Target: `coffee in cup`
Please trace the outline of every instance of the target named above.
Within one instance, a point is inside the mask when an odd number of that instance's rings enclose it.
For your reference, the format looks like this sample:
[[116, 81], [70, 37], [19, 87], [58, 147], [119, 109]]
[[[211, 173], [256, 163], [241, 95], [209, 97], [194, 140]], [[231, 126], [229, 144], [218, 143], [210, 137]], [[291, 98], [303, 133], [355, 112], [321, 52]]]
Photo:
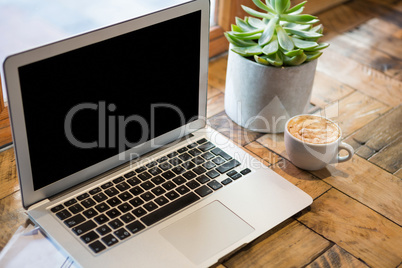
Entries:
[[[285, 142], [286, 150], [291, 161], [294, 164], [300, 168], [308, 170], [317, 170], [323, 168], [329, 164], [343, 162], [348, 160], [353, 156], [354, 152], [353, 148], [349, 145], [340, 141], [342, 133], [338, 125], [334, 122], [321, 116], [311, 115], [299, 115], [289, 119], [285, 126]], [[339, 150], [346, 150], [348, 155], [342, 157], [338, 156]]]

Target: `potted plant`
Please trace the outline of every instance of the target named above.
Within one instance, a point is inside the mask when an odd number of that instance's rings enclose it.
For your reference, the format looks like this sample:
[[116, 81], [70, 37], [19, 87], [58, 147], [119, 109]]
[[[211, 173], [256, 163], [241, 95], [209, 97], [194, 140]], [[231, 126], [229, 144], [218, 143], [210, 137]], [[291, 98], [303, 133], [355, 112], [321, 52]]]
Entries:
[[319, 21], [315, 16], [302, 14], [306, 1], [290, 8], [290, 0], [268, 0], [264, 3], [260, 0], [253, 0], [254, 4], [264, 12], [258, 11], [245, 6], [241, 6], [249, 15], [242, 19], [236, 17], [236, 24], [232, 25], [232, 29], [224, 34], [230, 43], [226, 81], [225, 104], [225, 110], [229, 117], [238, 124], [249, 129], [256, 131], [274, 133], [283, 132], [287, 119], [298, 114], [305, 113], [309, 104], [318, 57], [322, 55], [322, 50], [329, 45], [325, 43], [318, 43], [318, 39], [323, 35], [323, 25], [316, 25]]

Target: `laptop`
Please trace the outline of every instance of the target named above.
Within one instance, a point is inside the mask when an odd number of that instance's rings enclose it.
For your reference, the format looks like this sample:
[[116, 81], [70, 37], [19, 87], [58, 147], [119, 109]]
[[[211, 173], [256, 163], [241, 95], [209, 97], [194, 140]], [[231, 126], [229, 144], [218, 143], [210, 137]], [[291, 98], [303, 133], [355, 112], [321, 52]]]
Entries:
[[208, 267], [220, 261], [238, 249], [311, 204], [312, 198], [238, 147], [227, 138], [208, 127], [206, 117], [209, 26], [209, 0], [194, 0], [188, 1], [123, 22], [9, 56], [4, 64], [5, 85], [7, 89], [15, 152], [23, 205], [31, 219], [59, 249], [67, 253], [80, 267]]

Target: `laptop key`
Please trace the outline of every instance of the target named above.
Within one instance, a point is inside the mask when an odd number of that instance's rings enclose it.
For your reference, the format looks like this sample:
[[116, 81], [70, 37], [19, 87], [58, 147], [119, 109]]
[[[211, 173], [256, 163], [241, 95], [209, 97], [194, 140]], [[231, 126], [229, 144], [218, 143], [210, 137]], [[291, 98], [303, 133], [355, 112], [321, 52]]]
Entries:
[[147, 212], [142, 208], [141, 207], [134, 209], [132, 212], [135, 216], [140, 217], [146, 214]]
[[130, 189], [128, 188], [132, 188], [125, 182], [121, 182], [120, 184], [116, 185], [116, 188], [122, 192], [125, 192], [123, 191]]
[[89, 232], [88, 233], [83, 235], [82, 237], [81, 235], [81, 239], [87, 244], [93, 241], [94, 241], [99, 238], [99, 235], [97, 234], [93, 231]]
[[146, 227], [141, 223], [138, 221], [136, 221], [127, 225], [126, 226], [127, 229], [133, 234], [134, 234], [140, 231]]
[[61, 204], [58, 205], [52, 208], [51, 209], [52, 212], [55, 213], [63, 209], [65, 207]]
[[90, 196], [89, 195], [88, 193], [83, 193], [85, 194], [82, 194], [78, 196], [77, 197], [78, 200], [81, 201], [86, 198]]
[[180, 195], [175, 191], [173, 190], [164, 195], [170, 200], [173, 200], [179, 197]]
[[89, 246], [94, 253], [98, 253], [107, 248], [101, 243], [103, 242], [98, 241], [94, 241], [96, 242], [91, 243]]
[[130, 178], [134, 176], [135, 174], [135, 172], [133, 171], [131, 171], [125, 174], [124, 175], [125, 178]]
[[121, 199], [121, 200], [126, 201], [132, 198], [134, 196], [132, 195], [127, 191], [117, 196]]
[[121, 215], [121, 211], [120, 213], [115, 207], [114, 209], [112, 209], [106, 212], [107, 215], [111, 218], [112, 218], [112, 219], [117, 217]]
[[217, 172], [218, 171], [212, 170], [206, 173], [206, 175], [212, 179], [213, 179], [219, 176], [221, 174]]
[[222, 174], [227, 172], [232, 169], [240, 165], [240, 162], [235, 159], [232, 159], [232, 160], [222, 165], [215, 169]]
[[91, 220], [88, 221], [83, 223], [71, 229], [77, 235], [81, 235], [95, 228], [96, 228], [97, 225]]
[[86, 208], [88, 208], [96, 204], [96, 203], [92, 198], [88, 198], [81, 202], [81, 206], [82, 205]]
[[131, 186], [135, 186], [139, 184], [140, 182], [141, 184], [141, 180], [140, 180], [136, 177], [134, 177], [127, 180], [127, 181]]
[[110, 234], [106, 236], [101, 239], [106, 245], [110, 247], [117, 243], [118, 243], [118, 239], [111, 234]]
[[99, 224], [103, 224], [109, 221], [109, 219], [106, 215], [102, 214], [98, 216], [93, 219]]
[[121, 176], [113, 180], [113, 183], [117, 184], [124, 181], [125, 180], [124, 177]]
[[114, 219], [116, 220], [111, 220], [113, 221], [109, 222], [109, 226], [113, 228], [114, 229], [116, 229], [123, 226], [124, 225], [123, 222], [118, 219]]
[[99, 193], [93, 196], [93, 197], [96, 201], [100, 203], [101, 202], [107, 199], [107, 197], [104, 193], [100, 192], [102, 193]]
[[102, 185], [101, 186], [102, 189], [106, 189], [112, 186], [114, 184], [112, 182], [108, 182]]
[[131, 222], [135, 220], [135, 218], [131, 213], [127, 213], [125, 214], [121, 217], [120, 218], [123, 222], [127, 223]]
[[207, 177], [208, 176], [202, 175], [198, 176], [196, 179], [199, 183], [203, 184], [211, 180]]
[[137, 176], [143, 181], [145, 181], [153, 177], [151, 176], [153, 175], [151, 175], [147, 172], [146, 171], [142, 173]]
[[99, 214], [97, 213], [99, 212], [97, 212], [92, 208], [89, 209], [83, 212], [84, 216], [88, 218], [91, 218]]
[[64, 221], [65, 224], [69, 227], [70, 227], [70, 228], [75, 226], [85, 221], [85, 219], [81, 214], [77, 214], [79, 215], [76, 215]]
[[183, 185], [181, 187], [180, 185], [177, 189], [176, 187], [176, 191], [182, 195], [183, 195], [191, 190], [187, 187]]
[[105, 235], [111, 232], [112, 230], [107, 225], [103, 225], [95, 230], [101, 235]]
[[162, 207], [155, 211], [141, 218], [142, 222], [148, 226], [149, 226], [163, 219], [184, 208], [200, 199], [195, 193], [191, 192], [187, 194]]
[[115, 236], [116, 236], [121, 240], [122, 240], [130, 236], [130, 233], [126, 230], [123, 228], [120, 229], [114, 232]]
[[119, 191], [114, 187], [110, 187], [112, 188], [108, 188], [106, 191], [105, 189], [105, 192], [109, 197], [111, 197], [119, 193]]
[[84, 210], [84, 209], [81, 205], [77, 204], [76, 204], [74, 205], [73, 205], [68, 208], [71, 213], [76, 214]]
[[245, 175], [251, 172], [252, 171], [248, 168], [245, 169], [239, 172], [243, 175]]
[[161, 185], [167, 190], [170, 190], [176, 187], [176, 186], [173, 182], [169, 181], [168, 181], [165, 183]]
[[213, 192], [210, 188], [205, 185], [202, 186], [194, 191], [201, 197], [205, 197], [207, 195], [212, 193]]
[[90, 194], [93, 195], [98, 193], [102, 191], [101, 188], [97, 187], [98, 188], [95, 188], [89, 191]]
[[163, 196], [159, 196], [161, 197], [157, 197], [154, 201], [160, 206], [161, 206], [169, 202], [168, 199], [167, 199]]
[[57, 213], [56, 212], [56, 216], [61, 220], [64, 220], [72, 216], [72, 214], [68, 211], [65, 209]]
[[129, 201], [130, 203], [131, 204], [135, 207], [137, 207], [143, 204], [144, 202], [141, 198], [137, 197]]
[[196, 180], [192, 180], [188, 182], [187, 181], [186, 186], [187, 186], [191, 189], [194, 189], [200, 186], [200, 185]]
[[101, 213], [110, 209], [110, 208], [107, 204], [103, 202], [103, 203], [100, 204], [94, 207]]
[[126, 203], [121, 204], [123, 205], [118, 206], [118, 209], [123, 213], [125, 213], [133, 209], [133, 208], [130, 204]]
[[151, 201], [151, 202], [146, 203], [143, 207], [149, 212], [150, 212], [154, 210], [158, 207], [155, 203]]
[[73, 198], [74, 199], [69, 200], [64, 203], [64, 205], [68, 207], [69, 206], [73, 205], [73, 204], [77, 203], [77, 200]]
[[226, 185], [232, 182], [232, 179], [228, 178], [227, 178], [221, 182], [223, 185]]
[[114, 207], [122, 203], [123, 202], [116, 197], [114, 197], [106, 201], [111, 207]]
[[222, 187], [223, 187], [221, 183], [220, 183], [215, 180], [212, 181], [206, 184], [208, 185], [208, 186], [214, 190], [217, 190], [221, 188]]

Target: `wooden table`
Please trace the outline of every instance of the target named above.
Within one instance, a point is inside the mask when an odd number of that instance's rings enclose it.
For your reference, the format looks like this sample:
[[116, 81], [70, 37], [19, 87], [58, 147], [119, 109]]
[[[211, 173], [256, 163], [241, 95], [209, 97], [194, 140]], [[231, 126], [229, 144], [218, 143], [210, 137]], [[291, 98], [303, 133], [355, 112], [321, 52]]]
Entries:
[[[210, 61], [209, 80], [208, 114], [211, 126], [229, 137], [278, 173], [313, 197], [314, 201], [310, 208], [282, 223], [216, 266], [220, 268], [254, 267], [402, 267], [402, 123], [402, 1], [390, 0], [353, 0], [318, 14], [326, 29], [325, 40], [331, 44], [319, 60], [311, 103], [311, 113], [326, 114], [339, 123], [344, 132], [344, 140], [355, 148], [356, 154], [350, 161], [315, 172], [308, 172], [298, 169], [288, 160], [283, 141], [283, 134], [265, 134], [248, 131], [231, 122], [225, 114], [223, 104], [225, 87], [226, 55], [219, 57]], [[17, 228], [27, 220], [21, 205], [13, 148], [0, 152], [0, 247], [1, 250]]]

